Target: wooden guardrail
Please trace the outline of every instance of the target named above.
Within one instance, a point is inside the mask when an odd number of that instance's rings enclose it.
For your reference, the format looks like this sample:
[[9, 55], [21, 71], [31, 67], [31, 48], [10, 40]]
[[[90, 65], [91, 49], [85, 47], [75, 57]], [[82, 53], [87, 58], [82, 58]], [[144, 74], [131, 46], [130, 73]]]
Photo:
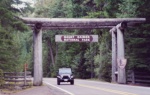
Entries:
[[150, 72], [142, 72], [130, 70], [128, 70], [127, 75], [127, 83], [135, 84], [142, 85], [150, 86]]
[[31, 72], [25, 71], [27, 72], [4, 72], [4, 77], [3, 75], [5, 83], [4, 86], [18, 86], [22, 87], [27, 86], [31, 86], [32, 84], [32, 79]]

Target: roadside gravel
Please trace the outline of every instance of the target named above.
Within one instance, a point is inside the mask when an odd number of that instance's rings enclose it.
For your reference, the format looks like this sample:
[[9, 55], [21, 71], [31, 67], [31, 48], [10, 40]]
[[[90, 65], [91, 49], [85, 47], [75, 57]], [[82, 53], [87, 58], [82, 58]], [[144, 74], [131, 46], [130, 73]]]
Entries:
[[42, 85], [44, 86], [34, 86], [30, 88], [28, 88], [24, 90], [20, 90], [13, 93], [4, 93], [0, 92], [0, 95], [68, 95], [68, 94], [53, 87], [46, 85]]

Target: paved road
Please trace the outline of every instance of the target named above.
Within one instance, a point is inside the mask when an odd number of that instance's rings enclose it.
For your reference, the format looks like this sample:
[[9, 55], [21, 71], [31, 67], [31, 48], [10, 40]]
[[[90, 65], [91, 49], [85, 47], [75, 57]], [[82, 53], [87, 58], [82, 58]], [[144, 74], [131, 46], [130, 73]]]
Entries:
[[150, 95], [150, 87], [146, 87], [132, 86], [126, 85], [114, 84], [102, 82], [92, 81], [87, 80], [83, 80], [75, 79], [75, 83], [74, 85], [70, 85], [70, 83], [61, 83], [61, 85], [57, 85], [57, 82], [55, 78], [44, 78], [43, 82], [49, 85], [55, 89], [61, 90], [61, 91], [65, 93], [65, 95], [93, 95]]

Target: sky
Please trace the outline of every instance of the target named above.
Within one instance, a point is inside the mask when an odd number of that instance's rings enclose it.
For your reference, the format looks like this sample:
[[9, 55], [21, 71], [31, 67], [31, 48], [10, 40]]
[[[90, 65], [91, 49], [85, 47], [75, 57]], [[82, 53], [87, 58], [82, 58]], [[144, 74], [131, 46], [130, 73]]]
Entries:
[[35, 0], [20, 0], [26, 2], [34, 3]]
[[[35, 0], [19, 0], [21, 1], [31, 3], [31, 6], [35, 6], [34, 5]], [[13, 5], [16, 7], [17, 7], [21, 8], [25, 6], [24, 4], [17, 6]]]

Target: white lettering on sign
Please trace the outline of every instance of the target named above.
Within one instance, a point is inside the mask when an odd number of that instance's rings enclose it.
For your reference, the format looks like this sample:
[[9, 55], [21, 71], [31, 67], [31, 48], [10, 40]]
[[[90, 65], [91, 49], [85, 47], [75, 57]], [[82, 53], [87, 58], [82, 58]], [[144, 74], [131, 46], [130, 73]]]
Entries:
[[67, 39], [74, 38], [74, 36], [70, 36], [66, 35], [68, 36], [64, 36], [64, 38], [69, 38]]
[[55, 41], [58, 42], [98, 42], [98, 35], [56, 35], [55, 37]]

